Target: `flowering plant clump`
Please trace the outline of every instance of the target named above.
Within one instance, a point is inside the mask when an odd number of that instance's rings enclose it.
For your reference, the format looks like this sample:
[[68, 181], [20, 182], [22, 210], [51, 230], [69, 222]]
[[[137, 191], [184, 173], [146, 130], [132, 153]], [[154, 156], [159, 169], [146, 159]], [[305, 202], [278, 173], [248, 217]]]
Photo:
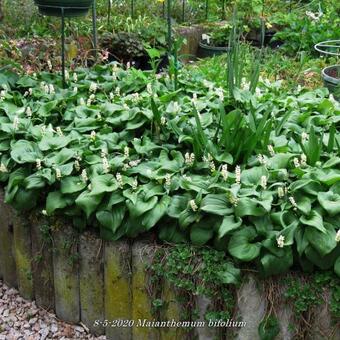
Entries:
[[87, 70], [79, 69], [69, 80], [68, 89], [61, 88], [61, 78], [43, 72], [35, 77], [20, 76], [4, 70], [1, 79], [7, 82], [0, 87], [5, 91], [0, 106], [0, 181], [4, 184], [6, 201], [21, 211], [37, 209], [47, 216], [62, 214], [72, 219], [75, 227], [82, 229], [89, 225], [97, 227], [103, 239], [116, 240], [124, 236], [135, 237], [154, 228], [161, 240], [172, 242], [190, 242], [196, 245], [209, 244], [228, 253], [236, 263], [254, 261], [265, 275], [282, 273], [295, 264], [307, 269], [314, 266], [323, 269], [333, 268], [340, 275], [339, 215], [340, 211], [339, 135], [337, 128], [340, 113], [339, 104], [327, 98], [327, 90], [301, 91], [297, 97], [283, 92], [278, 83], [260, 82], [258, 92], [235, 88], [233, 97], [228, 96], [222, 85], [206, 81], [196, 69], [178, 75], [179, 90], [174, 87], [173, 80], [166, 75], [156, 75], [134, 69], [124, 70], [116, 63]]

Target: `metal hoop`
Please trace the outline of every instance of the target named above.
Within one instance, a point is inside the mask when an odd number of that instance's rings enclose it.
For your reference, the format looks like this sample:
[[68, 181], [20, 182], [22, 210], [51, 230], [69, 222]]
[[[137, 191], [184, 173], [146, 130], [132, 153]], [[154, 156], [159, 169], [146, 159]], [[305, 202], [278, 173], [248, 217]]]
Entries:
[[[329, 55], [340, 56], [340, 44], [340, 40], [327, 40], [329, 41], [324, 41], [317, 44], [314, 47], [315, 50], [321, 53]], [[331, 50], [326, 50], [328, 49], [337, 49], [339, 52], [334, 52]]]

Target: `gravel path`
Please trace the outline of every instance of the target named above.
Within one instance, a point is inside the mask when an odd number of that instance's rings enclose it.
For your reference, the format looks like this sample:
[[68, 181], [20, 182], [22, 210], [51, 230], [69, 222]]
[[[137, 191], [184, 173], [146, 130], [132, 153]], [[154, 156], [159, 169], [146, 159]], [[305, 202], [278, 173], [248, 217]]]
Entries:
[[44, 340], [50, 339], [67, 340], [71, 339], [84, 340], [88, 339], [95, 340], [105, 340], [106, 336], [97, 337], [87, 334], [87, 328], [79, 325], [71, 325], [57, 319], [56, 315], [36, 306], [35, 302], [26, 301], [21, 297], [15, 289], [9, 289], [0, 279], [0, 340]]

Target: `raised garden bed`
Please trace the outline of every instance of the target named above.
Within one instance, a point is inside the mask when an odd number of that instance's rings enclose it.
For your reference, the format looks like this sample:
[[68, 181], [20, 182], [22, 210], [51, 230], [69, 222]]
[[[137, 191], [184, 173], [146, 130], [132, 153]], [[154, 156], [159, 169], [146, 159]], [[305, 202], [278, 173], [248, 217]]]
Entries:
[[[266, 282], [245, 271], [241, 278], [243, 283], [240, 287], [230, 286], [234, 293], [232, 313], [229, 321], [225, 319], [219, 322], [211, 320], [209, 326], [209, 314], [217, 308], [209, 294], [190, 295], [190, 307], [176, 298], [186, 291], [176, 286], [176, 281], [155, 276], [160, 263], [158, 254], [167, 254], [162, 261], [166, 274], [177, 251], [168, 246], [163, 248], [147, 239], [142, 239], [132, 242], [125, 240], [114, 242], [104, 242], [91, 231], [80, 235], [67, 222], [60, 220], [48, 221], [33, 215], [21, 216], [3, 202], [3, 190], [0, 194], [0, 278], [11, 287], [18, 287], [23, 298], [36, 300], [37, 305], [55, 311], [60, 319], [73, 323], [83, 322], [94, 334], [106, 334], [108, 339], [179, 339], [189, 339], [195, 336], [201, 339], [216, 337], [221, 339], [232, 334], [240, 339], [257, 339], [266, 330], [273, 331], [271, 326], [265, 326], [269, 311], [274, 310], [278, 319], [275, 323], [274, 332], [285, 339], [295, 339], [295, 334], [301, 332], [312, 334], [314, 340], [321, 339], [325, 336], [334, 336], [335, 340], [340, 334], [331, 316], [330, 309], [332, 291], [324, 284], [319, 296], [328, 296], [324, 303], [312, 305], [307, 311], [311, 313], [307, 324], [303, 323], [298, 314], [294, 316], [294, 301], [290, 300], [291, 288], [301, 289], [314, 280], [300, 273], [277, 280]], [[160, 315], [155, 308], [156, 302], [162, 306]], [[279, 291], [286, 291], [288, 295], [284, 298]], [[231, 306], [226, 305], [218, 308], [227, 309]], [[271, 294], [271, 300], [267, 299], [267, 294]], [[299, 277], [305, 282], [302, 286]], [[167, 321], [170, 327], [165, 327]]]

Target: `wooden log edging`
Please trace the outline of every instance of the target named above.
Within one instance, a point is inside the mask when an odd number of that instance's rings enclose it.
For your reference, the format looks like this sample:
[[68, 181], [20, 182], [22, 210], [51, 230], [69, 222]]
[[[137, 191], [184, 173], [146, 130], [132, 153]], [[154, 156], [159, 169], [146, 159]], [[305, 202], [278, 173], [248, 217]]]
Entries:
[[[154, 339], [159, 340], [194, 339], [205, 340], [222, 339], [220, 329], [199, 325], [189, 331], [185, 328], [167, 327], [153, 327], [147, 322], [157, 322], [152, 309], [152, 300], [150, 296], [146, 266], [152, 261], [152, 254], [157, 246], [146, 240], [107, 242], [101, 240], [89, 231], [79, 235], [66, 223], [57, 223], [51, 227], [43, 216], [32, 216], [28, 219], [16, 215], [13, 210], [3, 203], [3, 192], [0, 188], [0, 277], [8, 286], [18, 288], [21, 295], [27, 299], [36, 299], [37, 305], [56, 312], [59, 318], [72, 323], [82, 322], [95, 335], [105, 334], [108, 340], [135, 340]], [[230, 329], [234, 339], [259, 339], [258, 326], [265, 314], [266, 302], [260, 287], [253, 276], [249, 275], [237, 292], [237, 312], [234, 321], [245, 322], [245, 327]], [[162, 321], [181, 321], [181, 307], [176, 298], [177, 292], [168, 282], [162, 282], [161, 297], [165, 301], [166, 309], [162, 315]], [[280, 333], [277, 339], [288, 340], [295, 338], [290, 326], [295, 322], [291, 307], [284, 304], [277, 309], [277, 316], [280, 326]], [[315, 339], [324, 339], [324, 335], [331, 331], [331, 318], [329, 306], [319, 306], [319, 317], [314, 321]], [[202, 295], [195, 298], [199, 314], [196, 321], [204, 322], [204, 315], [212, 301]], [[333, 332], [327, 339], [336, 340], [340, 339], [340, 333]]]

